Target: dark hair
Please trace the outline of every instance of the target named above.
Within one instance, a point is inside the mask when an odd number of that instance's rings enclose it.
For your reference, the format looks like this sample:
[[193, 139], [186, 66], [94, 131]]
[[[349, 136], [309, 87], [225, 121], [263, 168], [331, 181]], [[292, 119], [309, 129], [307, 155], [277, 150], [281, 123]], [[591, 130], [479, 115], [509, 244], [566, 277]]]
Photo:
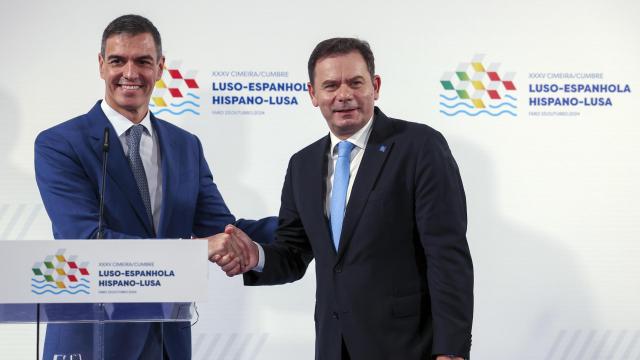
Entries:
[[310, 56], [308, 63], [308, 71], [311, 84], [313, 84], [315, 76], [315, 67], [317, 62], [322, 59], [334, 55], [343, 55], [355, 51], [359, 52], [364, 59], [372, 80], [374, 79], [375, 69], [374, 56], [369, 45], [366, 41], [354, 38], [331, 38], [318, 43]]
[[140, 15], [128, 14], [130, 15], [124, 15], [117, 18], [110, 22], [103, 32], [101, 44], [101, 53], [104, 58], [105, 54], [105, 48], [107, 39], [112, 36], [121, 34], [134, 35], [149, 33], [153, 37], [156, 49], [158, 60], [162, 55], [162, 49], [160, 33], [150, 20]]

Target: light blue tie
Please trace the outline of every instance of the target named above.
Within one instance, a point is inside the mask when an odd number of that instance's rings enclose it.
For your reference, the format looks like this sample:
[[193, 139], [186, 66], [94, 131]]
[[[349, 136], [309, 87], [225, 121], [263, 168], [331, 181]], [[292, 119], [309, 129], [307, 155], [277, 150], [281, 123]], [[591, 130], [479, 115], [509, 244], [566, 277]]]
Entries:
[[338, 157], [334, 173], [333, 184], [330, 205], [330, 215], [332, 235], [335, 249], [338, 250], [346, 205], [346, 199], [350, 175], [350, 155], [354, 145], [347, 141], [342, 141], [338, 143]]
[[137, 124], [132, 126], [127, 130], [128, 158], [139, 192], [141, 196], [148, 216], [151, 222], [153, 228], [153, 221], [148, 184], [145, 171], [140, 154], [140, 141], [144, 130], [144, 126], [140, 124]]

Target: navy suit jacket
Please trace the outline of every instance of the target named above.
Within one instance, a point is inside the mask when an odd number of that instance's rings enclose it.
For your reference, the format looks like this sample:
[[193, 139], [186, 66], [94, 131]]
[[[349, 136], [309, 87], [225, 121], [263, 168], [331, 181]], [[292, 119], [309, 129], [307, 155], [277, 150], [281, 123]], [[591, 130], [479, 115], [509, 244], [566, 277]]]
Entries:
[[326, 179], [330, 137], [326, 136], [295, 154], [290, 160], [283, 188], [276, 242], [263, 246], [266, 258], [263, 272], [245, 273], [245, 285], [279, 284], [294, 281], [303, 276], [310, 261], [315, 259], [317, 289], [315, 314], [316, 336], [316, 359], [340, 360], [343, 341], [353, 359], [429, 359], [436, 354], [449, 354], [469, 357], [473, 304], [473, 266], [466, 238], [466, 202], [458, 168], [445, 140], [440, 133], [425, 125], [388, 118], [376, 107], [370, 137], [348, 201], [338, 251], [334, 249], [328, 220], [325, 214]]
[[[110, 145], [104, 206], [104, 239], [128, 238], [154, 238], [153, 225], [148, 217], [127, 159], [117, 135], [98, 103], [89, 112], [40, 133], [35, 142], [35, 167], [37, 184], [46, 209], [52, 223], [54, 238], [59, 239], [94, 239], [97, 230], [102, 171], [102, 145], [105, 126], [110, 129]], [[236, 220], [225, 204], [213, 180], [199, 140], [196, 136], [152, 115], [151, 123], [158, 136], [162, 167], [163, 200], [157, 238], [178, 238], [203, 237], [222, 232], [227, 224], [234, 223], [260, 243], [272, 240], [276, 225], [275, 218], [266, 218], [259, 221]], [[166, 324], [161, 327], [156, 323], [105, 325], [103, 338], [106, 358], [121, 359], [154, 358], [157, 350], [152, 344], [164, 339], [164, 348], [170, 359], [189, 359], [191, 355], [191, 340], [189, 323]], [[97, 331], [84, 325], [49, 325], [45, 345], [45, 358], [51, 358], [53, 353], [77, 353], [79, 348], [89, 352], [95, 343]]]

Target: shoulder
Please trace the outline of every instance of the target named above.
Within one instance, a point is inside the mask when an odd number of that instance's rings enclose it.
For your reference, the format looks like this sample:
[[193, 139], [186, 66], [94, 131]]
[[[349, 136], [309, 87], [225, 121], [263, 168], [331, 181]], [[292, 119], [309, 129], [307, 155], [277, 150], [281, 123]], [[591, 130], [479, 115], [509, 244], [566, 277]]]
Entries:
[[94, 134], [95, 137], [95, 131], [101, 132], [108, 121], [101, 108], [101, 101], [99, 101], [86, 113], [75, 117], [52, 127], [41, 132], [36, 139], [36, 144], [40, 140], [63, 137], [68, 141], [75, 143], [79, 140], [86, 139]]
[[165, 131], [175, 136], [195, 137], [195, 135], [165, 120], [159, 118], [155, 116], [153, 116], [154, 121], [156, 126], [161, 128]]
[[388, 121], [389, 125], [392, 129], [393, 136], [401, 138], [404, 140], [411, 140], [421, 142], [426, 140], [443, 139], [443, 135], [438, 131], [430, 126], [425, 124], [396, 118], [386, 117], [383, 121]]
[[165, 120], [159, 119], [154, 116], [152, 122], [154, 128], [157, 134], [161, 148], [169, 151], [187, 154], [196, 158], [203, 158], [204, 150], [201, 142], [196, 135], [173, 124]]
[[449, 152], [448, 145], [443, 135], [438, 131], [426, 124], [389, 117], [385, 115], [377, 108], [373, 132], [371, 137], [376, 143], [393, 142], [396, 149], [413, 156], [426, 152], [438, 154], [445, 154]]
[[88, 129], [89, 124], [88, 123], [89, 114], [82, 114], [51, 127], [41, 132], [46, 134], [49, 133], [75, 133], [83, 131], [84, 129]]
[[80, 139], [89, 135], [90, 131], [89, 116], [88, 114], [83, 114], [49, 128], [40, 132], [37, 136], [35, 142], [36, 148], [40, 145], [47, 144], [55, 145], [56, 144], [62, 145], [62, 143], [71, 143], [76, 142], [76, 139]]
[[455, 164], [455, 161], [445, 137], [438, 131], [426, 124], [388, 117], [381, 113], [377, 114], [376, 120], [380, 122], [374, 125], [374, 129], [378, 138], [380, 143], [389, 142], [393, 142], [393, 151], [395, 155], [408, 159], [412, 159], [418, 164], [432, 164], [435, 166], [441, 166], [448, 163]]
[[196, 135], [184, 129], [180, 128], [180, 127], [165, 120], [158, 118], [154, 116], [153, 118], [154, 124], [160, 131], [170, 135], [173, 138], [178, 138], [192, 141], [196, 141], [198, 139]]
[[305, 161], [309, 159], [314, 159], [327, 153], [329, 144], [330, 143], [328, 134], [319, 139], [295, 153], [291, 158], [291, 162], [300, 161]]

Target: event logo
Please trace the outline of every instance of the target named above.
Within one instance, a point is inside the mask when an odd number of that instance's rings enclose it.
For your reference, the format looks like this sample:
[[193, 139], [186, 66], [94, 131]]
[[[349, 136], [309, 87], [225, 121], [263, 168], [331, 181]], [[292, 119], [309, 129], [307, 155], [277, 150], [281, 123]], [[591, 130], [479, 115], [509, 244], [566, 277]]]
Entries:
[[306, 81], [297, 81], [291, 78], [289, 72], [280, 69], [268, 70], [217, 69], [212, 72], [212, 80], [210, 89], [212, 90], [211, 103], [213, 109], [210, 114], [227, 116], [231, 115], [252, 116], [264, 116], [267, 109], [282, 108], [293, 108], [299, 106], [301, 102], [301, 96], [306, 97], [308, 90]]
[[530, 72], [528, 77], [531, 81], [528, 85], [529, 99], [528, 97], [529, 116], [580, 116], [583, 112], [599, 108], [613, 108], [619, 98], [631, 93], [632, 91], [630, 83], [612, 81], [605, 73], [597, 71], [556, 72], [552, 71], [540, 71], [538, 72]]
[[59, 249], [55, 255], [50, 255], [45, 258], [43, 262], [36, 262], [31, 269], [34, 275], [31, 280], [31, 292], [37, 295], [42, 295], [46, 293], [57, 295], [64, 293], [73, 295], [81, 293], [89, 295], [90, 283], [89, 272], [87, 268], [88, 262], [78, 263], [76, 254], [65, 258], [65, 249]]
[[156, 82], [150, 105], [152, 112], [156, 115], [167, 113], [175, 116], [190, 113], [196, 115], [200, 115], [200, 97], [197, 93], [199, 86], [195, 79], [197, 71], [191, 70], [183, 74], [180, 68], [180, 62], [176, 61], [171, 63], [168, 67], [166, 66], [161, 79]]
[[486, 114], [494, 117], [504, 115], [516, 116], [517, 102], [515, 95], [516, 87], [513, 81], [515, 76], [514, 72], [499, 73], [500, 63], [492, 63], [486, 68], [483, 63], [484, 54], [476, 54], [470, 63], [460, 63], [454, 72], [444, 72], [440, 82], [444, 91], [440, 96], [440, 113], [449, 116], [455, 116], [461, 114], [472, 116], [477, 116], [481, 114]]

